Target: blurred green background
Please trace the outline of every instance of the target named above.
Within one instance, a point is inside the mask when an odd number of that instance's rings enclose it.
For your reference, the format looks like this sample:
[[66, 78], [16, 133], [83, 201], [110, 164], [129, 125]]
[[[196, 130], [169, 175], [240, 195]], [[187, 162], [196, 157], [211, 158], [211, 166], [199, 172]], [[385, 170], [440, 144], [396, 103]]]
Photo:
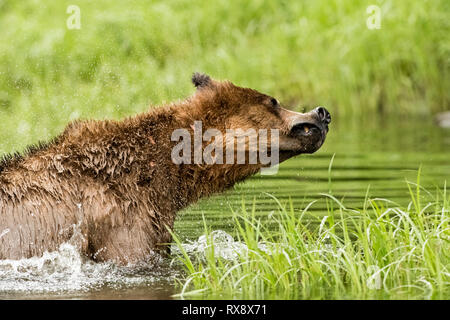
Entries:
[[[189, 78], [194, 71], [203, 71], [218, 79], [228, 79], [239, 85], [251, 87], [275, 96], [291, 108], [302, 111], [320, 105], [326, 106], [335, 118], [353, 120], [418, 116], [429, 116], [450, 108], [450, 0], [420, 1], [232, 1], [228, 0], [214, 1], [183, 0], [169, 1], [26, 1], [0, 0], [0, 153], [23, 149], [25, 145], [57, 135], [69, 121], [78, 118], [119, 118], [146, 110], [149, 106], [184, 98], [194, 92]], [[365, 24], [369, 16], [365, 8], [374, 4], [381, 8], [381, 29], [369, 30]], [[78, 5], [81, 11], [81, 29], [69, 30], [65, 24], [70, 15], [66, 12], [68, 5]]]

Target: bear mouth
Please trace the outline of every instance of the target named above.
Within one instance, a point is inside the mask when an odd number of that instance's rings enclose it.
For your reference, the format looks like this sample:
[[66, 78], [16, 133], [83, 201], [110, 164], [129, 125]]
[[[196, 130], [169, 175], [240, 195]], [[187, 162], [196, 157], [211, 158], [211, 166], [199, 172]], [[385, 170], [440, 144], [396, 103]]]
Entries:
[[300, 142], [301, 147], [290, 149], [288, 148], [279, 150], [279, 156], [280, 162], [301, 154], [308, 153], [308, 154], [316, 152], [321, 147], [325, 140], [326, 136], [328, 132], [328, 125], [324, 123], [322, 124], [318, 124], [311, 122], [301, 122], [293, 126], [289, 132], [288, 136]]
[[316, 152], [323, 144], [329, 130], [329, 125], [331, 121], [331, 117], [328, 111], [324, 107], [319, 107], [306, 114], [294, 113], [293, 120], [294, 122], [285, 136], [283, 144], [279, 151], [280, 161], [281, 162], [295, 156], [302, 154], [310, 154]]
[[[315, 124], [310, 122], [305, 122], [303, 123], [299, 123], [293, 126], [290, 131], [290, 135], [294, 137], [303, 136], [311, 136], [317, 134], [322, 134], [325, 128], [321, 129], [320, 127]], [[326, 129], [328, 129], [328, 126], [326, 126]]]

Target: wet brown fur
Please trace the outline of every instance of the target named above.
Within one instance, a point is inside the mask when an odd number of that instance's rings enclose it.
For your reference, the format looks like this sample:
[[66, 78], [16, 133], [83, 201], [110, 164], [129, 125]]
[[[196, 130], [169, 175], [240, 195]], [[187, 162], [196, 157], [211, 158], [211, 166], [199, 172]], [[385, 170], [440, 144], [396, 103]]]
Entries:
[[223, 131], [227, 128], [278, 128], [285, 131], [290, 129], [270, 105], [270, 97], [251, 89], [240, 88], [228, 82], [217, 82], [206, 76], [194, 77], [197, 92], [185, 101], [161, 107], [121, 121], [80, 121], [69, 124], [62, 134], [49, 143], [33, 147], [24, 154], [7, 157], [0, 163], [0, 259], [18, 259], [41, 255], [46, 251], [56, 250], [61, 243], [70, 241], [77, 245], [83, 254], [97, 261], [112, 260], [119, 264], [138, 263], [151, 258], [152, 253], [166, 248], [166, 244], [172, 241], [166, 226], [172, 229], [177, 211], [204, 197], [224, 190], [258, 171], [262, 165], [175, 165], [171, 159], [171, 151], [175, 144], [170, 138], [174, 129], [183, 128], [190, 130], [194, 120], [202, 120], [205, 131], [208, 127]]

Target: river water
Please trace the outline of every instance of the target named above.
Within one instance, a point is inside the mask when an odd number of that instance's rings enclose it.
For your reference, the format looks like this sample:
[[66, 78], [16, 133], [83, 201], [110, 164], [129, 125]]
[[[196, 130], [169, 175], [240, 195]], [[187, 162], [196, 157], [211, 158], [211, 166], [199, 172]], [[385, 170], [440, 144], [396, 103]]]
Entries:
[[[347, 207], [360, 209], [368, 192], [371, 198], [385, 198], [404, 205], [411, 201], [405, 180], [416, 182], [419, 167], [421, 167], [421, 185], [432, 192], [450, 182], [450, 130], [437, 127], [431, 120], [417, 119], [398, 119], [388, 121], [370, 121], [363, 123], [333, 122], [326, 143], [316, 154], [300, 156], [282, 163], [277, 175], [257, 175], [224, 194], [204, 200], [180, 213], [175, 225], [175, 231], [182, 240], [187, 250], [201, 250], [204, 243], [203, 233], [204, 222], [222, 238], [221, 254], [232, 254], [234, 248], [245, 245], [233, 240], [232, 211], [239, 210], [243, 201], [250, 205], [254, 202], [259, 216], [263, 219], [272, 211], [278, 209], [272, 195], [284, 204], [291, 200], [295, 209], [300, 210], [313, 200], [321, 198], [321, 193], [332, 192], [335, 197], [343, 200]], [[180, 290], [176, 285], [176, 278], [183, 272], [176, 259], [162, 258], [155, 265], [136, 268], [121, 268], [109, 263], [96, 264], [85, 260], [69, 244], [65, 244], [56, 252], [46, 253], [43, 257], [14, 261], [0, 260], [0, 299], [169, 299]], [[319, 217], [327, 213], [323, 200], [309, 210]], [[331, 175], [328, 170], [334, 154]]]

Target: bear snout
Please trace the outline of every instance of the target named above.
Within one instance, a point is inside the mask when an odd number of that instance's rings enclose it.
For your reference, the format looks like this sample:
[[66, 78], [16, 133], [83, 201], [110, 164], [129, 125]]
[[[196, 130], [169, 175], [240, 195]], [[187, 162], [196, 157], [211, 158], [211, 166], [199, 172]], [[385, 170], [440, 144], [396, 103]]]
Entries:
[[323, 141], [329, 129], [328, 126], [331, 121], [331, 116], [329, 112], [323, 107], [318, 107], [313, 110], [307, 113], [303, 114], [299, 114], [292, 123], [290, 131], [290, 135], [294, 137], [313, 137], [318, 135], [322, 135]]
[[316, 108], [312, 111], [316, 112], [319, 118], [319, 122], [320, 121], [325, 125], [329, 125], [331, 121], [331, 116], [327, 109], [326, 109], [323, 107], [320, 106]]

